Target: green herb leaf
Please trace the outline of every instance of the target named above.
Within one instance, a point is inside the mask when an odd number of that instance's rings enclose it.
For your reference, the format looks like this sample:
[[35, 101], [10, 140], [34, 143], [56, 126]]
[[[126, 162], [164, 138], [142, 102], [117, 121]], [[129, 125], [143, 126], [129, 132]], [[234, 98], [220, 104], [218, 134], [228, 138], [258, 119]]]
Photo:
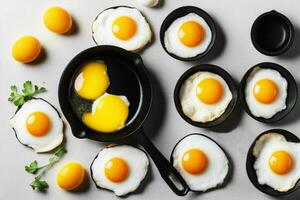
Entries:
[[49, 186], [47, 182], [43, 180], [42, 181], [38, 175], [36, 178], [35, 176], [35, 179], [30, 185], [34, 191], [35, 190], [37, 189], [39, 191], [45, 191]]
[[28, 173], [35, 174], [39, 171], [37, 170], [39, 170], [37, 161], [36, 160], [34, 161], [28, 165], [26, 167], [25, 165], [25, 169]]

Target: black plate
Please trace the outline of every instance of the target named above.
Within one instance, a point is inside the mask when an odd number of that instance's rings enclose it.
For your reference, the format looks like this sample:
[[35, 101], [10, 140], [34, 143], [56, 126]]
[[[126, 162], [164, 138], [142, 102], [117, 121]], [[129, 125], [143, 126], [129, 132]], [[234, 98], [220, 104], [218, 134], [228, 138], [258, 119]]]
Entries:
[[[236, 85], [230, 74], [223, 69], [217, 66], [210, 64], [202, 64], [195, 66], [186, 71], [179, 79], [175, 87], [174, 94], [174, 100], [176, 108], [181, 117], [186, 121], [192, 125], [196, 126], [197, 127], [208, 128], [216, 126], [224, 122], [234, 109], [237, 102], [238, 96]], [[192, 120], [187, 116], [183, 113], [180, 101], [179, 96], [180, 89], [185, 80], [195, 73], [199, 72], [200, 71], [206, 71], [217, 74], [223, 78], [227, 84], [232, 94], [232, 99], [225, 111], [221, 116], [213, 121], [204, 123], [198, 122], [196, 122]]]
[[255, 158], [252, 153], [256, 142], [262, 135], [272, 132], [273, 133], [277, 133], [283, 135], [286, 139], [287, 141], [291, 142], [295, 142], [299, 143], [300, 141], [300, 140], [297, 136], [290, 132], [286, 130], [280, 129], [272, 129], [262, 133], [257, 137], [256, 138], [250, 147], [248, 151], [246, 164], [246, 168], [248, 177], [254, 186], [260, 191], [269, 195], [276, 196], [280, 196], [289, 194], [295, 191], [300, 188], [299, 179], [298, 181], [294, 188], [293, 188], [286, 192], [280, 192], [275, 190], [267, 185], [262, 185], [258, 183], [256, 172], [253, 166], [254, 166]]
[[[242, 105], [244, 109], [250, 116], [258, 121], [266, 123], [272, 123], [277, 122], [282, 119], [289, 114], [294, 107], [297, 101], [298, 93], [296, 81], [289, 71], [283, 67], [277, 64], [268, 62], [264, 62], [256, 65], [249, 69], [243, 77], [240, 83], [239, 90], [239, 97]], [[287, 80], [288, 84], [287, 98], [286, 103], [286, 109], [283, 110], [277, 113], [271, 118], [267, 119], [262, 117], [257, 117], [253, 115], [249, 109], [245, 99], [244, 91], [246, 84], [247, 79], [250, 74], [255, 67], [259, 67], [265, 69], [272, 69], [278, 71], [281, 75], [283, 77]]]
[[252, 27], [251, 32], [251, 39], [254, 46], [258, 51], [266, 55], [273, 56], [282, 54], [288, 50], [291, 46], [293, 42], [294, 38], [294, 29], [292, 24], [288, 18], [282, 14], [273, 10], [274, 11], [267, 12], [259, 16], [255, 21]]
[[[166, 52], [171, 56], [176, 59], [183, 61], [195, 61], [200, 59], [207, 55], [213, 47], [216, 40], [217, 34], [217, 32], [215, 24], [213, 20], [210, 15], [203, 10], [197, 7], [191, 6], [185, 6], [176, 9], [169, 14], [165, 19], [162, 24], [160, 30], [160, 40], [163, 47]], [[204, 19], [210, 28], [212, 33], [212, 38], [210, 43], [206, 50], [202, 53], [193, 57], [187, 58], [183, 58], [173, 54], [167, 51], [164, 44], [164, 36], [166, 31], [173, 22], [177, 19], [191, 13], [194, 13], [198, 15]]]

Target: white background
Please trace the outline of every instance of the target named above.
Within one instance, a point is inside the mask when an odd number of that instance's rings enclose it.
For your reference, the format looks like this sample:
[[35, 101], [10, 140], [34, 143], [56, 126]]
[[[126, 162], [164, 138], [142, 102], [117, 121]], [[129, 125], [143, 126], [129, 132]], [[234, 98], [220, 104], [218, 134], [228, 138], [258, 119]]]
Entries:
[[[1, 124], [0, 139], [0, 199], [72, 199], [118, 199], [111, 192], [96, 189], [92, 182], [86, 190], [77, 193], [64, 191], [56, 186], [55, 177], [57, 171], [66, 161], [80, 161], [88, 170], [93, 158], [104, 145], [97, 142], [88, 140], [77, 140], [72, 134], [68, 124], [66, 131], [68, 153], [61, 162], [48, 172], [45, 178], [49, 183], [50, 187], [46, 195], [34, 191], [28, 186], [34, 177], [24, 171], [24, 165], [33, 160], [46, 161], [49, 156], [44, 154], [37, 155], [31, 150], [18, 143], [9, 124], [9, 119], [15, 111], [15, 107], [7, 101], [10, 84], [16, 84], [20, 86], [26, 80], [31, 80], [35, 83], [46, 87], [49, 91], [41, 96], [48, 100], [59, 109], [57, 94], [58, 82], [63, 69], [71, 58], [81, 51], [94, 45], [91, 35], [91, 24], [96, 15], [105, 8], [117, 5], [124, 5], [137, 6], [147, 17], [152, 25], [156, 40], [142, 54], [145, 64], [150, 72], [155, 86], [154, 97], [154, 106], [145, 126], [146, 131], [152, 140], [165, 156], [169, 157], [174, 144], [187, 133], [198, 132], [207, 134], [224, 147], [231, 157], [234, 166], [232, 179], [224, 188], [201, 194], [190, 193], [185, 197], [176, 197], [163, 181], [153, 163], [151, 163], [150, 175], [147, 180], [145, 186], [136, 194], [128, 195], [129, 199], [215, 199], [229, 199], [233, 200], [246, 199], [273, 199], [258, 191], [247, 178], [245, 167], [246, 153], [253, 140], [260, 132], [272, 128], [284, 128], [300, 136], [299, 129], [299, 103], [291, 114], [280, 123], [273, 125], [268, 125], [257, 122], [243, 112], [237, 113], [224, 127], [214, 131], [201, 129], [189, 125], [180, 117], [175, 108], [173, 100], [173, 90], [177, 80], [183, 72], [197, 63], [183, 63], [172, 58], [165, 53], [159, 41], [159, 29], [164, 18], [175, 8], [186, 5], [195, 5], [207, 11], [222, 29], [224, 34], [224, 42], [220, 44], [219, 51], [209, 58], [199, 61], [198, 63], [211, 63], [221, 66], [231, 74], [235, 80], [239, 81], [248, 68], [260, 62], [267, 61], [276, 62], [287, 68], [295, 76], [296, 80], [300, 81], [300, 72], [299, 68], [300, 60], [300, 24], [299, 1], [295, 0], [284, 1], [274, 0], [166, 0], [160, 8], [152, 9], [136, 5], [135, 0], [1, 0], [0, 13], [0, 117]], [[251, 43], [250, 36], [251, 26], [257, 15], [275, 9], [289, 17], [295, 27], [296, 35], [294, 46], [286, 55], [274, 58], [265, 56], [256, 51]], [[24, 35], [33, 35], [40, 39], [46, 52], [46, 57], [40, 63], [33, 65], [25, 65], [15, 62], [11, 56], [11, 46], [15, 39]], [[56, 5], [62, 6], [72, 14], [77, 27], [76, 33], [72, 35], [62, 36], [49, 32], [42, 23], [42, 15], [46, 8]], [[281, 199], [299, 199], [300, 191], [292, 195]]]

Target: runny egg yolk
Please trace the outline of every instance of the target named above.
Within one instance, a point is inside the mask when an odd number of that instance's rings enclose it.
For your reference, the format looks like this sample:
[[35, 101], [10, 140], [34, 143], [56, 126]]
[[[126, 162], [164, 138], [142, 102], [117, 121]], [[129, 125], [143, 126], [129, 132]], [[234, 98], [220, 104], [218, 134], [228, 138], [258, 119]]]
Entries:
[[42, 48], [40, 43], [39, 40], [34, 37], [30, 36], [26, 36], [22, 37], [15, 42], [12, 48], [12, 55], [16, 61], [24, 63], [28, 63], [33, 61], [38, 57], [40, 53]]
[[196, 92], [198, 99], [206, 104], [214, 104], [221, 100], [221, 99], [223, 96], [224, 90], [222, 85], [217, 79], [211, 78], [205, 78], [207, 79], [203, 79], [197, 86]]
[[50, 31], [61, 34], [68, 32], [71, 29], [72, 25], [72, 18], [68, 12], [62, 8], [58, 7], [51, 7], [45, 12], [44, 17], [44, 23], [45, 25]]
[[262, 79], [258, 81], [257, 81], [254, 86], [253, 91], [255, 98], [260, 102], [264, 104], [269, 104], [275, 101], [278, 95], [278, 87], [274, 81], [270, 79]]
[[206, 169], [208, 165], [208, 159], [205, 153], [199, 149], [190, 149], [184, 153], [182, 160], [182, 165], [185, 170], [186, 171], [191, 174], [199, 174], [203, 173]]
[[29, 133], [34, 136], [39, 137], [41, 137], [47, 134], [51, 127], [51, 122], [49, 118], [45, 113], [41, 112], [32, 112], [27, 118], [26, 123], [26, 127]]
[[281, 175], [287, 174], [293, 167], [293, 159], [291, 155], [288, 152], [281, 150], [273, 152], [273, 153], [269, 159], [269, 166], [274, 173]]
[[121, 16], [114, 20], [112, 27], [112, 31], [117, 38], [121, 40], [128, 40], [132, 38], [135, 34], [137, 30], [137, 25], [135, 21], [135, 20], [130, 17], [126, 16]]
[[125, 160], [121, 158], [116, 158], [118, 157], [110, 159], [107, 163], [106, 163], [104, 171], [105, 175], [110, 181], [118, 183], [123, 182], [128, 177], [129, 173], [129, 167]]
[[193, 47], [197, 46], [204, 40], [205, 36], [205, 31], [203, 27], [198, 23], [194, 21], [188, 21], [184, 23], [180, 27], [178, 35], [180, 40], [185, 46], [189, 47]]
[[93, 112], [91, 113], [84, 113], [82, 117], [83, 122], [88, 126], [93, 129], [100, 132], [107, 133], [113, 132], [123, 127], [128, 117], [129, 111], [128, 105], [127, 105], [125, 101], [118, 96], [112, 95], [107, 95], [102, 97], [98, 100], [94, 102], [93, 108]]
[[70, 162], [62, 167], [58, 173], [56, 178], [58, 186], [66, 190], [71, 190], [75, 189], [82, 184], [83, 181], [85, 176], [85, 171], [81, 164], [74, 162]]
[[94, 61], [88, 63], [82, 68], [80, 73], [78, 75], [75, 80], [74, 87], [77, 94], [81, 97], [85, 99], [94, 100], [96, 99], [105, 93], [109, 85], [109, 78], [107, 73], [107, 69], [105, 64], [101, 62]]

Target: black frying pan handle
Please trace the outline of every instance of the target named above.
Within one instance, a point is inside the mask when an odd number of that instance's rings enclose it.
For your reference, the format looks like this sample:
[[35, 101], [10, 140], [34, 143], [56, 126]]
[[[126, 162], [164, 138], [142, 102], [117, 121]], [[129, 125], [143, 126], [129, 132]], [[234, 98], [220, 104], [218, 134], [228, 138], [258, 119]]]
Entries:
[[186, 195], [188, 193], [189, 189], [186, 183], [182, 177], [178, 172], [170, 163], [160, 152], [152, 143], [144, 133], [142, 129], [137, 135], [138, 140], [139, 144], [143, 146], [143, 147], [148, 153], [154, 162], [158, 169], [162, 177], [168, 185], [177, 195], [182, 196]]

